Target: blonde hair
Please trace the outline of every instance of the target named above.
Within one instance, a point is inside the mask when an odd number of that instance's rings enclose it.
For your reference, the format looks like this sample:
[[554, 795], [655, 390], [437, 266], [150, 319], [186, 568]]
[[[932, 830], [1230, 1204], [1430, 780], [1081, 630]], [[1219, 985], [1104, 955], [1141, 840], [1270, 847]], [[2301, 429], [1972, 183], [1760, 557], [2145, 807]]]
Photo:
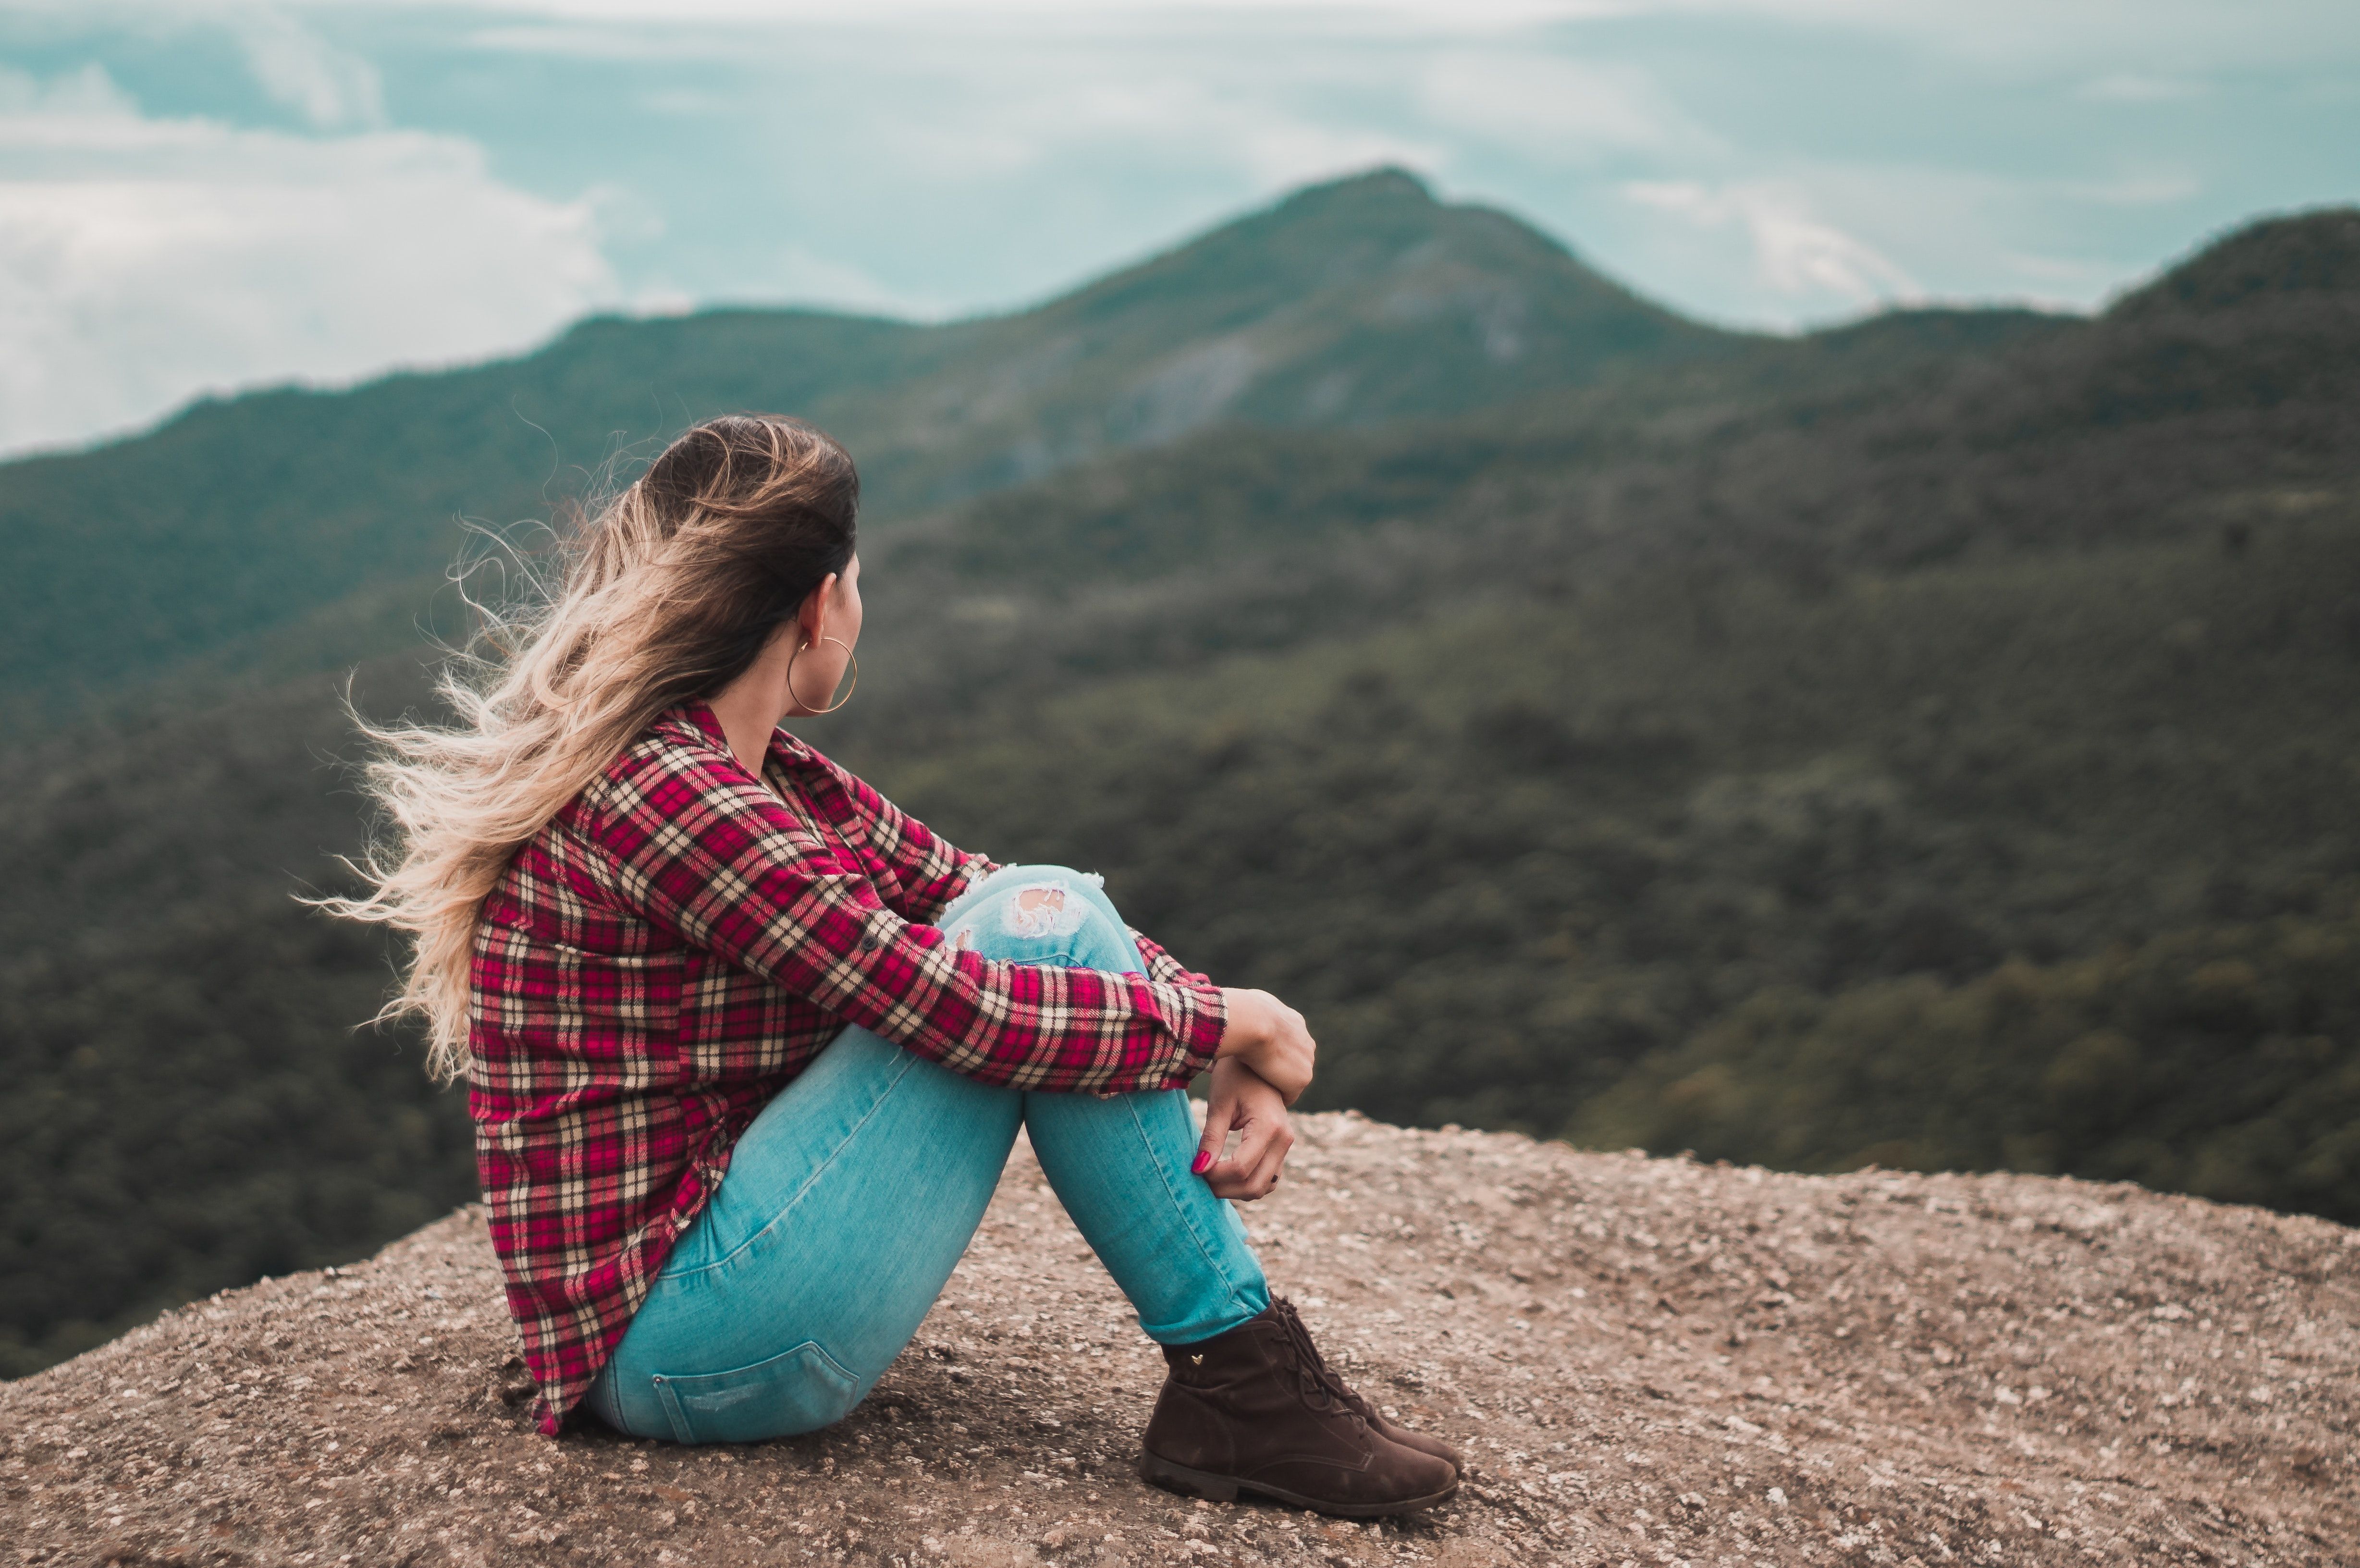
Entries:
[[377, 1018], [419, 1016], [428, 1028], [428, 1070], [444, 1082], [468, 1071], [472, 954], [482, 906], [517, 852], [668, 708], [721, 688], [748, 667], [769, 638], [853, 552], [858, 480], [849, 454], [827, 435], [780, 416], [731, 416], [693, 428], [560, 546], [555, 571], [530, 580], [541, 588], [524, 605], [486, 611], [484, 630], [442, 669], [436, 691], [457, 719], [450, 725], [356, 723], [376, 751], [365, 777], [388, 832], [353, 868], [368, 885], [365, 897], [319, 899], [333, 914], [394, 927], [412, 939], [400, 988]]

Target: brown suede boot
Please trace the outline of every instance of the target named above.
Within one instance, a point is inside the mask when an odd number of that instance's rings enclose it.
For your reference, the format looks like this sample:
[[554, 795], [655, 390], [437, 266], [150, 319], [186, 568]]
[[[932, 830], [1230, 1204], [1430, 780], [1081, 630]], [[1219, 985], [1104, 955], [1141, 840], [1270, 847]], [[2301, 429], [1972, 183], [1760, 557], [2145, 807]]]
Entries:
[[1357, 1399], [1324, 1364], [1288, 1302], [1275, 1299], [1272, 1307], [1238, 1328], [1202, 1343], [1164, 1347], [1169, 1373], [1145, 1434], [1142, 1475], [1151, 1483], [1188, 1495], [1231, 1502], [1243, 1490], [1345, 1519], [1384, 1517], [1434, 1506], [1454, 1495], [1459, 1479], [1455, 1464], [1386, 1437], [1354, 1408]]
[[1458, 1451], [1437, 1439], [1412, 1431], [1386, 1419], [1366, 1398], [1346, 1385], [1326, 1367], [1289, 1301], [1274, 1297], [1271, 1310], [1281, 1314], [1300, 1332], [1300, 1344], [1307, 1350], [1343, 1402], [1380, 1433], [1393, 1442], [1446, 1461], [1456, 1469], [1464, 1469]]

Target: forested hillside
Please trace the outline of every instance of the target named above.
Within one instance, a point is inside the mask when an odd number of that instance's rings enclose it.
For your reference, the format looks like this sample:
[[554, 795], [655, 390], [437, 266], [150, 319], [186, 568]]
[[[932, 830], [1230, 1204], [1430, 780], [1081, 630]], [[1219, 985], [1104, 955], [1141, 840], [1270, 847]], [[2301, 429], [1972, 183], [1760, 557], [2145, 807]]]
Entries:
[[716, 311], [677, 320], [591, 321], [525, 359], [453, 373], [398, 376], [350, 392], [278, 391], [200, 406], [146, 437], [89, 452], [12, 463], [0, 494], [0, 665], [17, 678], [0, 698], [0, 717], [40, 718], [65, 698], [119, 691], [197, 656], [227, 657], [231, 668], [277, 670], [279, 646], [241, 647], [356, 593], [372, 612], [360, 637], [337, 626], [325, 653], [358, 659], [382, 645], [380, 589], [398, 583], [406, 612], [463, 546], [462, 520], [497, 527], [550, 517], [694, 419], [745, 408], [796, 411], [836, 432], [862, 460], [871, 526], [997, 486], [1036, 479], [1105, 451], [1159, 446], [1215, 424], [1338, 428], [1400, 416], [1457, 414], [1630, 368], [1724, 355], [1745, 341], [1678, 320], [1594, 274], [1546, 237], [1496, 212], [1440, 205], [1409, 176], [1387, 172], [1319, 188], [1032, 311], [931, 328], [801, 312]]
[[850, 440], [868, 476], [863, 681], [853, 706], [809, 733], [963, 844], [1097, 866], [1131, 918], [1225, 982], [1267, 985], [1306, 1007], [1325, 1045], [1317, 1104], [1821, 1170], [1881, 1164], [2073, 1171], [2360, 1218], [2360, 214], [2337, 211], [2261, 223], [2206, 248], [2094, 320], [1971, 310], [1899, 312], [1802, 339], [1743, 338], [1679, 322], [1499, 214], [1440, 206], [1402, 176], [1319, 189], [1032, 313], [940, 328], [758, 313], [586, 326], [533, 359], [336, 395], [272, 394], [199, 410], [140, 442], [0, 470], [15, 748], [0, 764], [0, 1054], [18, 1091], [0, 1104], [0, 1367], [36, 1367], [168, 1301], [268, 1271], [352, 1256], [471, 1190], [464, 1120], [399, 1039], [348, 1032], [387, 986], [384, 949], [293, 904], [361, 833], [333, 676], [359, 662], [358, 701], [382, 713], [423, 701], [419, 623], [461, 631], [434, 574], [460, 544], [452, 516], [544, 517], [614, 445], [738, 403], [811, 412]]

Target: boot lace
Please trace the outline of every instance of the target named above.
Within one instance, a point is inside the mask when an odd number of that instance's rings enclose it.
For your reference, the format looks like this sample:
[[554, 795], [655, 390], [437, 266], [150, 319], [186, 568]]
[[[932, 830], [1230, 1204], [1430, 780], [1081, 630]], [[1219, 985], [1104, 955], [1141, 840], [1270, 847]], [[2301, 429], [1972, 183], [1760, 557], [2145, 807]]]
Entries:
[[1367, 1410], [1362, 1401], [1325, 1362], [1291, 1301], [1277, 1297], [1274, 1315], [1284, 1328], [1293, 1353], [1291, 1366], [1305, 1401], [1316, 1408], [1327, 1404], [1366, 1418]]

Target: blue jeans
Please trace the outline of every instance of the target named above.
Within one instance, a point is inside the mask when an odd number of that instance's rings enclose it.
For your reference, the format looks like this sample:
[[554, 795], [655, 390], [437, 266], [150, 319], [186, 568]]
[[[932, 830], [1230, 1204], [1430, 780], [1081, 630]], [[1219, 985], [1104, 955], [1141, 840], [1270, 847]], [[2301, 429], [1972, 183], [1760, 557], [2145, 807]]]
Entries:
[[[677, 1243], [586, 1402], [607, 1423], [633, 1435], [695, 1443], [750, 1441], [813, 1431], [839, 1420], [859, 1403], [916, 1331], [980, 1223], [1021, 1124], [1063, 1205], [1157, 1342], [1189, 1344], [1235, 1328], [1268, 1307], [1266, 1281], [1234, 1210], [1189, 1171], [1198, 1138], [1182, 1090], [1098, 1096], [986, 1086], [907, 1052], [860, 1027], [848, 1027], [748, 1126], [719, 1188]], [[1139, 953], [1095, 879], [1061, 867], [1006, 867], [966, 893], [939, 920], [950, 939], [996, 960], [1140, 972]]]

